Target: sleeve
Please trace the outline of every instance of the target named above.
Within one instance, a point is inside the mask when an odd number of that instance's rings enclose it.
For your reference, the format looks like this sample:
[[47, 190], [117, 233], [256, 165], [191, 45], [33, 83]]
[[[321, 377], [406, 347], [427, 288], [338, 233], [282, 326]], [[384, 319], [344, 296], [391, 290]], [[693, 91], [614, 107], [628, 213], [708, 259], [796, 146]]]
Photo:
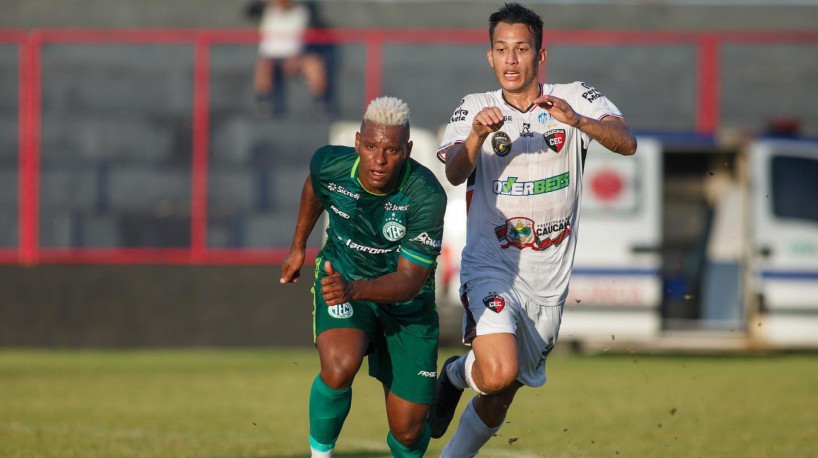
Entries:
[[331, 146], [324, 146], [315, 151], [310, 161], [309, 172], [315, 194], [323, 201], [324, 189], [325, 187], [321, 184], [327, 181], [325, 175], [329, 168], [325, 166], [333, 150]]
[[445, 162], [445, 158], [442, 154], [443, 150], [455, 144], [464, 142], [471, 130], [471, 125], [478, 108], [476, 98], [472, 95], [467, 95], [460, 103], [453, 113], [444, 131], [442, 141], [437, 151], [437, 156], [440, 161]]
[[606, 116], [610, 116], [623, 117], [619, 109], [598, 90], [586, 83], [577, 81], [573, 83], [573, 98], [570, 102], [575, 111], [584, 116], [594, 119], [599, 120]]
[[428, 268], [433, 266], [437, 257], [440, 253], [443, 233], [443, 223], [446, 207], [447, 198], [443, 188], [435, 181], [435, 186], [429, 186], [423, 198], [412, 202], [408, 216], [407, 232], [401, 247], [401, 256], [412, 262]]

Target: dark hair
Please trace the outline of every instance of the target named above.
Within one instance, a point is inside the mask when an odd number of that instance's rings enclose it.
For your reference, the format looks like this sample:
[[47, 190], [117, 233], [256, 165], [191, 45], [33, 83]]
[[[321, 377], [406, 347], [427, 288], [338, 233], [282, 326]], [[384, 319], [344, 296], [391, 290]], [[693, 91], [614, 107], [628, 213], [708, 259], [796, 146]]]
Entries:
[[535, 48], [538, 52], [542, 47], [543, 31], [543, 22], [540, 16], [533, 11], [515, 2], [507, 3], [489, 17], [489, 33], [490, 43], [493, 44], [493, 33], [498, 23], [517, 24], [524, 24], [528, 26], [530, 32], [534, 35], [535, 41]]

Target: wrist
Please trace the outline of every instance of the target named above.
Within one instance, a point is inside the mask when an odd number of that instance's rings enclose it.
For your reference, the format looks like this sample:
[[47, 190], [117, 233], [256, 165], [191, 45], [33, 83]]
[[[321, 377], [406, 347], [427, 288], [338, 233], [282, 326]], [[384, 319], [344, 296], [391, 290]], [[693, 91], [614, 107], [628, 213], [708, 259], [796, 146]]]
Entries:
[[349, 281], [347, 284], [348, 296], [349, 300], [358, 300], [359, 296], [359, 291], [358, 287], [359, 283], [358, 281]]

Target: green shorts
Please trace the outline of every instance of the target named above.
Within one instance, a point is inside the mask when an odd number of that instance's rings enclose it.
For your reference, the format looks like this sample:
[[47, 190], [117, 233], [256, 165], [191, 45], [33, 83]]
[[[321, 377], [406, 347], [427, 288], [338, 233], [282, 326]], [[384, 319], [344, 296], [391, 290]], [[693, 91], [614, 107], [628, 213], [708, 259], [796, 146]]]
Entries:
[[432, 404], [436, 374], [439, 333], [439, 323], [437, 311], [432, 307], [407, 316], [399, 316], [389, 313], [389, 308], [399, 306], [365, 301], [354, 301], [330, 307], [327, 306], [320, 291], [320, 280], [324, 275], [317, 275], [312, 291], [314, 296], [314, 341], [321, 332], [331, 329], [342, 328], [351, 328], [363, 330], [370, 339], [368, 354], [369, 375], [379, 380], [393, 393], [399, 397], [414, 403]]

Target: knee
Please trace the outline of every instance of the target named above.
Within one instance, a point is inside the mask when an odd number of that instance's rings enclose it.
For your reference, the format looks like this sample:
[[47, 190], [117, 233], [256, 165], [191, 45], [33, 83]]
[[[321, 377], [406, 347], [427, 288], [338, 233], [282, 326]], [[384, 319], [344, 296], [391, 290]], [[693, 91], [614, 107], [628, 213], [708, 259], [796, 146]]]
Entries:
[[346, 388], [352, 385], [355, 376], [362, 362], [350, 355], [346, 355], [343, 357], [338, 357], [326, 362], [322, 362], [321, 367], [321, 377], [325, 384], [334, 389], [339, 389]]
[[418, 424], [409, 424], [401, 426], [397, 426], [390, 429], [392, 436], [401, 444], [406, 447], [411, 447], [419, 440], [422, 434], [424, 426], [422, 422]]
[[479, 389], [488, 394], [498, 393], [505, 390], [514, 384], [519, 370], [516, 362], [502, 361], [491, 361], [486, 364], [475, 366], [479, 373], [479, 377], [475, 377], [475, 381]]

